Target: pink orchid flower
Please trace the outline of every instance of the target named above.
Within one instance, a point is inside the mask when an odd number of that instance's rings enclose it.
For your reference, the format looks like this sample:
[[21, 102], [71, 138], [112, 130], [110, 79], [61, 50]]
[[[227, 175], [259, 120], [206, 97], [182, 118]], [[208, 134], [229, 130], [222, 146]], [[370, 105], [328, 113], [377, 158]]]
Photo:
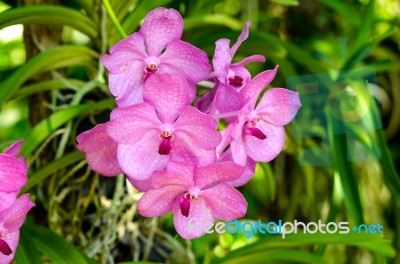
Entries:
[[28, 166], [25, 161], [22, 157], [18, 158], [17, 155], [19, 154], [22, 143], [21, 139], [10, 146], [4, 153], [0, 153], [0, 211], [4, 210], [14, 203], [16, 199], [17, 195], [20, 190], [26, 183], [28, 179], [27, 176]]
[[230, 143], [233, 160], [238, 164], [244, 166], [248, 157], [258, 162], [268, 162], [275, 158], [281, 151], [284, 145], [285, 139], [285, 131], [283, 126], [289, 123], [295, 116], [301, 105], [298, 93], [282, 88], [271, 88], [265, 92], [261, 100], [254, 110], [256, 100], [252, 100], [240, 111], [237, 123], [233, 125], [231, 135], [234, 140]]
[[144, 92], [144, 103], [125, 108], [115, 108], [111, 114], [111, 120], [107, 126], [107, 132], [118, 144], [118, 161], [123, 171], [131, 178], [137, 180], [148, 180], [154, 171], [164, 169], [170, 161], [188, 162], [195, 164], [207, 164], [215, 161], [215, 149], [221, 139], [220, 133], [216, 131], [217, 121], [209, 115], [202, 113], [194, 107], [188, 106], [190, 101], [187, 82], [181, 76], [174, 74], [159, 74], [150, 76], [146, 82]]
[[9, 263], [13, 260], [14, 256], [19, 240], [19, 230], [23, 223], [26, 215], [32, 207], [36, 205], [29, 199], [29, 194], [25, 194], [15, 200], [13, 204], [7, 209], [0, 212], [0, 263]]
[[143, 195], [138, 204], [138, 210], [140, 214], [146, 217], [153, 217], [162, 215], [172, 211], [174, 219], [174, 226], [177, 231], [183, 238], [188, 239], [199, 237], [205, 233], [204, 228], [194, 228], [192, 231], [189, 227], [189, 222], [192, 218], [198, 222], [213, 222], [217, 219], [228, 221], [242, 217], [245, 215], [247, 208], [247, 203], [241, 193], [225, 182], [232, 181], [238, 178], [242, 174], [243, 168], [233, 162], [215, 163], [202, 167], [189, 164], [170, 162], [165, 171], [155, 171], [152, 177], [153, 188], [148, 191]]
[[[118, 162], [117, 153], [118, 143], [109, 136], [106, 131], [107, 123], [103, 124], [100, 124], [89, 130], [84, 132], [77, 136], [78, 143], [77, 148], [86, 154], [86, 159], [89, 166], [92, 170], [104, 176], [115, 176], [123, 173]], [[140, 191], [147, 191], [151, 186], [151, 180], [138, 181], [128, 176], [128, 179], [132, 185]]]
[[221, 39], [216, 42], [216, 47], [213, 59], [212, 61], [217, 81], [215, 88], [199, 100], [199, 107], [205, 112], [214, 113], [217, 111], [220, 113], [228, 112], [240, 109], [246, 101], [238, 94], [240, 90], [247, 85], [251, 78], [251, 73], [244, 67], [251, 62], [265, 62], [265, 57], [261, 55], [253, 55], [233, 64], [232, 60], [237, 50], [243, 42], [248, 38], [249, 32], [250, 22], [246, 22], [243, 29], [235, 44], [230, 48], [230, 39]]
[[190, 88], [190, 98], [194, 99], [196, 92], [195, 84], [203, 80], [208, 77], [211, 71], [211, 67], [206, 53], [186, 42], [180, 40], [183, 32], [183, 21], [179, 12], [173, 9], [168, 9], [160, 7], [148, 13], [141, 27], [140, 31], [129, 36], [119, 42], [110, 49], [110, 55], [104, 54], [101, 58], [102, 62], [109, 71], [109, 85], [112, 94], [117, 97], [116, 100], [119, 107], [126, 107], [143, 102], [143, 91], [144, 83], [147, 77], [155, 73], [172, 73], [179, 74], [185, 78], [189, 84]]

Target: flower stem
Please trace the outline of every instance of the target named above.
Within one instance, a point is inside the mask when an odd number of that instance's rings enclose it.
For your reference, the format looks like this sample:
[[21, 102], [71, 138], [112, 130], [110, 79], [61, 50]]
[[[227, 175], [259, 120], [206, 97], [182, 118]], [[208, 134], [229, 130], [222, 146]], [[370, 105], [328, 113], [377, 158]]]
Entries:
[[220, 113], [222, 114], [213, 115], [214, 118], [219, 119], [230, 117], [233, 117], [238, 116], [239, 112], [240, 111], [232, 111], [234, 112]]
[[103, 3], [110, 18], [116, 28], [118, 32], [122, 39], [127, 37], [127, 35], [119, 22], [109, 2], [109, 0], [103, 0]]

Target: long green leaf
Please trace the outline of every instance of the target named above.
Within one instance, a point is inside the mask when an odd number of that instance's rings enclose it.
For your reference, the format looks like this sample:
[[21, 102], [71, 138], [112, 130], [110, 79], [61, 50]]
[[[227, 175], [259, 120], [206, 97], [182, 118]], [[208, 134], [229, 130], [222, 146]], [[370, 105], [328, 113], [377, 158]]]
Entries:
[[78, 161], [83, 159], [84, 158], [84, 154], [80, 152], [76, 151], [75, 151], [65, 155], [60, 158], [53, 161], [40, 169], [33, 174], [33, 175], [29, 177], [29, 180], [27, 184], [21, 189], [20, 194], [24, 193], [28, 192], [28, 191], [39, 183], [43, 181], [53, 173], [59, 170], [77, 162]]
[[85, 112], [98, 110], [112, 108], [114, 104], [113, 100], [105, 100], [92, 104], [85, 104], [76, 106], [72, 106], [54, 113], [49, 117], [43, 120], [33, 128], [33, 130], [28, 133], [24, 140], [21, 151], [21, 155], [29, 155], [34, 149], [54, 132], [59, 127], [75, 117], [84, 114]]
[[0, 106], [9, 98], [13, 95], [18, 88], [26, 81], [36, 75], [52, 70], [65, 67], [69, 67], [81, 65], [95, 65], [94, 59], [98, 58], [98, 54], [94, 51], [86, 47], [70, 45], [71, 46], [59, 46], [42, 53], [34, 57], [16, 71], [0, 84]]
[[19, 264], [41, 264], [43, 263], [40, 256], [39, 252], [34, 243], [32, 237], [32, 235], [26, 227], [27, 226], [23, 225], [20, 230], [20, 236], [18, 245], [17, 250], [15, 256], [15, 261]]
[[26, 224], [27, 227], [32, 235], [32, 239], [40, 252], [50, 259], [52, 263], [59, 264], [72, 264], [70, 263], [79, 264], [92, 263], [89, 259], [82, 254], [79, 250], [74, 247], [69, 243], [62, 237], [46, 228], [38, 225], [30, 224]]
[[90, 37], [94, 39], [98, 36], [98, 29], [93, 21], [83, 14], [73, 9], [59, 6], [51, 6], [42, 5], [38, 6], [28, 6], [10, 9], [4, 12], [0, 13], [0, 28], [18, 24], [26, 24], [39, 23], [46, 24], [51, 23], [70, 26], [86, 34]]

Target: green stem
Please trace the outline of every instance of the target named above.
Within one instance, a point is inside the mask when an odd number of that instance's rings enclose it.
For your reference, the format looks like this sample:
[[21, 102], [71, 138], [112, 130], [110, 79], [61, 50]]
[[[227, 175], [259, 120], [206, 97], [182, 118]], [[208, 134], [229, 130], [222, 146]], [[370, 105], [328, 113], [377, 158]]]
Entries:
[[116, 28], [118, 32], [122, 39], [127, 37], [127, 35], [119, 22], [109, 2], [109, 0], [103, 0], [103, 3], [110, 18]]

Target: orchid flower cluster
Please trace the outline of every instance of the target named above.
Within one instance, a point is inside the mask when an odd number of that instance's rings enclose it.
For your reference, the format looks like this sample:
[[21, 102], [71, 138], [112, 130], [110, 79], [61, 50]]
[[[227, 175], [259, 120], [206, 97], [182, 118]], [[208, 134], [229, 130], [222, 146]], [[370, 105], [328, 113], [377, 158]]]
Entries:
[[35, 205], [29, 198], [29, 194], [25, 194], [17, 198], [17, 196], [23, 186], [27, 183], [28, 179], [27, 176], [28, 166], [23, 157], [17, 157], [20, 151], [22, 141], [20, 140], [11, 145], [4, 153], [0, 153], [0, 263], [10, 263], [13, 259], [19, 240], [19, 230], [22, 225], [29, 210]]
[[[245, 216], [247, 203], [242, 194], [235, 188], [244, 185], [254, 174], [256, 162], [268, 162], [275, 158], [283, 149], [285, 138], [284, 126], [292, 120], [301, 106], [298, 93], [281, 88], [272, 88], [266, 91], [257, 105], [259, 95], [274, 78], [278, 68], [262, 72], [253, 78], [245, 67], [250, 62], [262, 62], [266, 59], [260, 55], [250, 56], [238, 62], [231, 62], [241, 43], [248, 38], [250, 23], [246, 23], [236, 43], [231, 48], [229, 39], [221, 39], [216, 42], [216, 47], [211, 66], [207, 54], [203, 51], [182, 40], [183, 22], [181, 15], [174, 9], [158, 8], [148, 13], [139, 31], [120, 41], [111, 48], [109, 54], [102, 55], [101, 60], [109, 72], [109, 85], [111, 93], [116, 97], [117, 107], [111, 112], [110, 120], [78, 135], [78, 149], [86, 154], [86, 160], [93, 170], [105, 176], [113, 176], [124, 173], [131, 184], [144, 193], [138, 204], [138, 212], [144, 217], [156, 217], [172, 211], [176, 230], [186, 240], [204, 235], [204, 230], [188, 233], [188, 220], [194, 217], [200, 221], [213, 222], [217, 219], [229, 221]], [[196, 98], [196, 85], [204, 85], [210, 88], [209, 92]], [[226, 127], [218, 132], [218, 120], [226, 120]]]

